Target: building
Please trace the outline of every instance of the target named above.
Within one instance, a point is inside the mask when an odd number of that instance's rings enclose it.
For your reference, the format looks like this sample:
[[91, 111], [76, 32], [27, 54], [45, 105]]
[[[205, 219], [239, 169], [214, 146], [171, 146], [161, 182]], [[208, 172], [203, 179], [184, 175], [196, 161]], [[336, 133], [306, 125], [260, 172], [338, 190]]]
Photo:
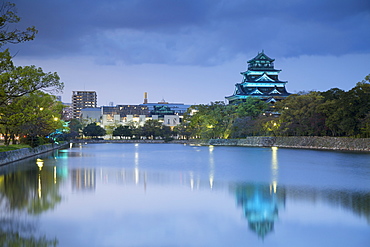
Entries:
[[101, 108], [99, 107], [97, 108], [85, 108], [81, 110], [80, 115], [80, 119], [82, 119], [86, 121], [86, 123], [96, 123], [101, 121], [102, 116], [101, 112]]
[[62, 120], [68, 121], [72, 119], [73, 117], [73, 113], [72, 104], [70, 103], [63, 103], [62, 118]]
[[130, 122], [137, 122], [139, 126], [140, 125], [143, 125], [149, 116], [150, 114], [148, 107], [140, 105], [119, 105], [115, 106], [101, 106], [102, 124], [104, 126], [113, 124], [117, 125], [118, 124], [125, 125], [129, 123]]
[[243, 79], [241, 83], [235, 84], [235, 89], [233, 95], [225, 97], [228, 101], [230, 105], [239, 101], [244, 101], [246, 98], [251, 97], [258, 98], [269, 103], [273, 103], [280, 100], [284, 99], [290, 95], [286, 90], [285, 86], [287, 82], [279, 80], [278, 75], [281, 71], [274, 68], [274, 63], [275, 59], [269, 58], [263, 51], [254, 58], [248, 61], [248, 67], [247, 71], [240, 73], [243, 75]]
[[81, 110], [85, 108], [96, 108], [97, 106], [97, 93], [94, 91], [73, 91], [72, 96], [72, 114], [73, 118], [80, 118]]
[[162, 107], [167, 107], [172, 111], [171, 114], [175, 114], [181, 116], [184, 114], [191, 105], [186, 105], [183, 103], [172, 103], [166, 102], [163, 98], [162, 101], [155, 103], [149, 103], [147, 97], [148, 95], [146, 91], [144, 94], [144, 103], [139, 105], [148, 107], [149, 111], [151, 112], [155, 111], [155, 108]]
[[179, 113], [177, 113], [168, 106], [166, 105], [156, 105], [158, 106], [154, 106], [152, 111], [150, 112], [153, 120], [157, 120], [163, 123], [163, 125], [168, 126], [172, 128], [180, 124], [180, 118]]

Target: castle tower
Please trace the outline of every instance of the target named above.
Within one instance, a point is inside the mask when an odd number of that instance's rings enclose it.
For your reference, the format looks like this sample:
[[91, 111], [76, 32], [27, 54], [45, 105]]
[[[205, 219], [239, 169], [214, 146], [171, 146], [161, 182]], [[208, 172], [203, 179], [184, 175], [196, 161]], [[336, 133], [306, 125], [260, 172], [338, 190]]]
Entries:
[[278, 75], [281, 70], [276, 70], [274, 67], [274, 63], [275, 59], [269, 58], [263, 51], [254, 58], [248, 61], [248, 67], [247, 71], [240, 73], [243, 75], [243, 79], [241, 83], [235, 84], [234, 94], [230, 96], [225, 97], [229, 102], [231, 104], [244, 100], [249, 97], [253, 97], [258, 98], [265, 101], [269, 103], [273, 103], [283, 99], [290, 95], [285, 88], [286, 81], [279, 81]]

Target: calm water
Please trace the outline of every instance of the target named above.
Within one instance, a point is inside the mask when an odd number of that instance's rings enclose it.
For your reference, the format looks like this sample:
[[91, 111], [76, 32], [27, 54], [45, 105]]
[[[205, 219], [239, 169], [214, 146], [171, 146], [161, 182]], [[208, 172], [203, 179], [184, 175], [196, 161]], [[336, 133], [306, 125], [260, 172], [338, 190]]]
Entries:
[[360, 153], [264, 148], [232, 147], [206, 147], [172, 144], [88, 144], [50, 153], [0, 168], [0, 247], [20, 243], [24, 246], [126, 246], [272, 246], [326, 246], [370, 246], [370, 153]]

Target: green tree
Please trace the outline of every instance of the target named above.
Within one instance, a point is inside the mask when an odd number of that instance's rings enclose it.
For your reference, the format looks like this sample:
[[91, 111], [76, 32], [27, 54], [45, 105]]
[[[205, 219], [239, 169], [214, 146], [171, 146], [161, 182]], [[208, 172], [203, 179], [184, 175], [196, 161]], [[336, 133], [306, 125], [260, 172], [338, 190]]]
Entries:
[[370, 112], [370, 83], [369, 85], [370, 75], [362, 81], [356, 84], [356, 86], [347, 92], [339, 89], [332, 89], [320, 94], [324, 96], [325, 101], [322, 105], [320, 110], [326, 117], [325, 123], [329, 131], [328, 134], [335, 136], [351, 136], [355, 137], [368, 136], [367, 123], [367, 117]]
[[84, 127], [83, 130], [83, 134], [88, 137], [96, 138], [100, 136], [104, 136], [106, 133], [106, 131], [100, 126], [95, 123], [91, 123]]
[[342, 102], [347, 92], [337, 88], [333, 88], [329, 90], [321, 93], [320, 94], [324, 97], [324, 101], [320, 107], [320, 111], [325, 115], [325, 124], [328, 130], [327, 134], [333, 136], [339, 136], [343, 135], [343, 132], [339, 126], [339, 124], [343, 119], [343, 113], [344, 107]]
[[150, 139], [154, 139], [157, 137], [158, 137], [162, 136], [162, 132], [163, 124], [157, 120], [149, 120], [147, 121], [146, 121], [141, 129], [141, 135], [146, 137]]
[[211, 114], [212, 107], [214, 107], [214, 103], [212, 106], [206, 105], [200, 104], [202, 105], [196, 105], [192, 106], [189, 108], [184, 116], [184, 121], [189, 123], [188, 124], [188, 131], [190, 131], [192, 137], [195, 138], [213, 138], [214, 133], [213, 130], [217, 123], [216, 118], [215, 120]]
[[178, 136], [179, 134], [180, 139], [184, 139], [188, 140], [191, 136], [191, 130], [190, 130], [188, 122], [183, 122], [178, 125], [174, 127], [174, 132], [176, 132]]
[[270, 108], [269, 104], [257, 98], [248, 97], [246, 100], [238, 104], [236, 109], [237, 117], [251, 117], [254, 119], [256, 118], [266, 111]]
[[71, 119], [68, 124], [68, 125], [70, 129], [70, 136], [73, 138], [75, 138], [79, 136], [82, 131], [83, 127], [83, 126], [79, 119]]
[[348, 92], [349, 96], [349, 100], [346, 102], [349, 102], [349, 106], [353, 109], [352, 113], [356, 122], [354, 130], [351, 134], [354, 136], [360, 137], [361, 135], [361, 125], [362, 123], [366, 123], [366, 119], [367, 117], [370, 113], [370, 75], [369, 75], [364, 78], [366, 79], [361, 82], [357, 83], [355, 87]]
[[7, 43], [15, 44], [20, 43], [27, 41], [33, 40], [38, 31], [36, 29], [34, 26], [29, 27], [24, 31], [22, 31], [12, 27], [14, 25], [19, 22], [21, 18], [17, 16], [16, 12], [15, 3], [5, 2], [0, 6], [0, 47]]
[[112, 139], [114, 130], [118, 127], [118, 124], [112, 123], [114, 124], [110, 124], [105, 126], [104, 127], [106, 131], [106, 135], [111, 136], [108, 138]]
[[311, 92], [304, 95], [291, 95], [285, 99], [281, 101], [276, 103], [279, 112], [281, 113], [279, 121], [280, 130], [279, 132], [284, 135], [309, 136], [314, 136], [326, 134], [325, 118], [324, 114], [320, 110], [320, 106], [324, 101], [324, 97], [317, 92]]
[[260, 117], [273, 106], [259, 99], [250, 97], [244, 100], [246, 101], [239, 102], [236, 106], [235, 112], [236, 112], [235, 118], [232, 123], [231, 134], [232, 138], [240, 138], [253, 135], [261, 135], [263, 132], [264, 119], [265, 121], [267, 117]]
[[133, 133], [132, 128], [131, 130], [129, 126], [121, 126], [123, 125], [118, 126], [115, 130], [114, 128], [113, 135], [114, 136], [119, 136], [120, 138], [121, 139], [126, 137], [127, 138], [132, 137]]
[[361, 137], [366, 138], [370, 138], [370, 112], [362, 119], [361, 119], [360, 123]]
[[60, 79], [57, 73], [46, 73], [40, 68], [36, 68], [34, 65], [30, 66], [15, 66], [11, 60], [11, 56], [8, 50], [4, 50], [6, 51], [0, 53], [0, 107], [9, 104], [13, 99], [41, 90], [54, 93], [59, 92], [63, 89], [64, 85], [63, 83], [59, 81]]
[[14, 137], [21, 134], [29, 137], [31, 140], [46, 136], [58, 129], [63, 127], [60, 118], [60, 113], [63, 107], [61, 103], [56, 101], [56, 97], [39, 91], [34, 92], [19, 98], [15, 98], [11, 103], [0, 108], [0, 113], [1, 117], [0, 122], [0, 129], [5, 139], [5, 145], [8, 145], [10, 138], [14, 140]]
[[173, 139], [173, 137], [172, 137], [175, 133], [171, 129], [169, 126], [162, 125], [160, 132], [160, 136], [166, 140], [164, 141], [168, 141]]
[[184, 120], [187, 124], [187, 128], [193, 138], [228, 138], [230, 135], [234, 137], [240, 135], [243, 131], [239, 128], [244, 128], [245, 120], [253, 120], [268, 109], [268, 104], [258, 99], [248, 98], [245, 101], [237, 102], [237, 104], [231, 104], [227, 105], [223, 102], [212, 102], [208, 105], [196, 105], [191, 107], [185, 115]]

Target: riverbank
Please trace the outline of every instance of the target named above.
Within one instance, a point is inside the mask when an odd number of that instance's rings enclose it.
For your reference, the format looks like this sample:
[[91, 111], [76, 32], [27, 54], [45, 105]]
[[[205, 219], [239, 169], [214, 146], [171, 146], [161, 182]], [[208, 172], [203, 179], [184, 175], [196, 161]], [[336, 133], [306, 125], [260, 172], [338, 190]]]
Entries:
[[226, 146], [238, 146], [261, 147], [275, 147], [290, 148], [311, 149], [330, 150], [353, 151], [370, 152], [370, 138], [358, 138], [336, 137], [314, 137], [303, 136], [299, 137], [249, 137], [242, 139], [219, 139], [199, 140], [195, 139], [190, 141], [191, 144], [203, 145]]
[[125, 139], [119, 140], [94, 140], [90, 139], [80, 140], [74, 140], [73, 143], [154, 143], [158, 144], [165, 143], [184, 144], [224, 146], [236, 146], [259, 147], [271, 147], [292, 148], [311, 149], [332, 150], [353, 151], [370, 152], [370, 138], [358, 138], [336, 137], [311, 137], [307, 136], [293, 137], [276, 137], [255, 136], [251, 137], [247, 137], [242, 139], [206, 139], [208, 140], [201, 139], [179, 140], [175, 140], [167, 142], [163, 140], [129, 140]]
[[48, 144], [36, 147], [37, 148], [25, 148], [14, 150], [4, 152], [0, 152], [0, 166], [3, 165], [16, 161], [20, 160], [34, 156], [60, 148], [66, 147], [70, 144], [67, 142], [60, 144]]
[[93, 143], [91, 144], [98, 143], [146, 143], [161, 144], [165, 143], [184, 144], [188, 144], [189, 142], [190, 141], [184, 140], [174, 140], [170, 141], [160, 140], [140, 139], [141, 140], [129, 139], [123, 139], [107, 140], [87, 139], [75, 139], [77, 140], [72, 140], [71, 143]]
[[[148, 143], [163, 144], [165, 143], [181, 144], [224, 146], [234, 146], [257, 147], [272, 147], [291, 148], [310, 149], [329, 150], [352, 151], [370, 152], [370, 138], [323, 137], [264, 137], [258, 136], [260, 137], [249, 137], [242, 139], [210, 139], [206, 140], [202, 139], [180, 140], [175, 140], [168, 142], [163, 141], [165, 140], [90, 140], [73, 140], [72, 143]], [[26, 148], [4, 152], [0, 152], [0, 165], [4, 165], [16, 161], [30, 157], [53, 150], [69, 146], [68, 142], [61, 144], [50, 144], [44, 145], [34, 148]]]

